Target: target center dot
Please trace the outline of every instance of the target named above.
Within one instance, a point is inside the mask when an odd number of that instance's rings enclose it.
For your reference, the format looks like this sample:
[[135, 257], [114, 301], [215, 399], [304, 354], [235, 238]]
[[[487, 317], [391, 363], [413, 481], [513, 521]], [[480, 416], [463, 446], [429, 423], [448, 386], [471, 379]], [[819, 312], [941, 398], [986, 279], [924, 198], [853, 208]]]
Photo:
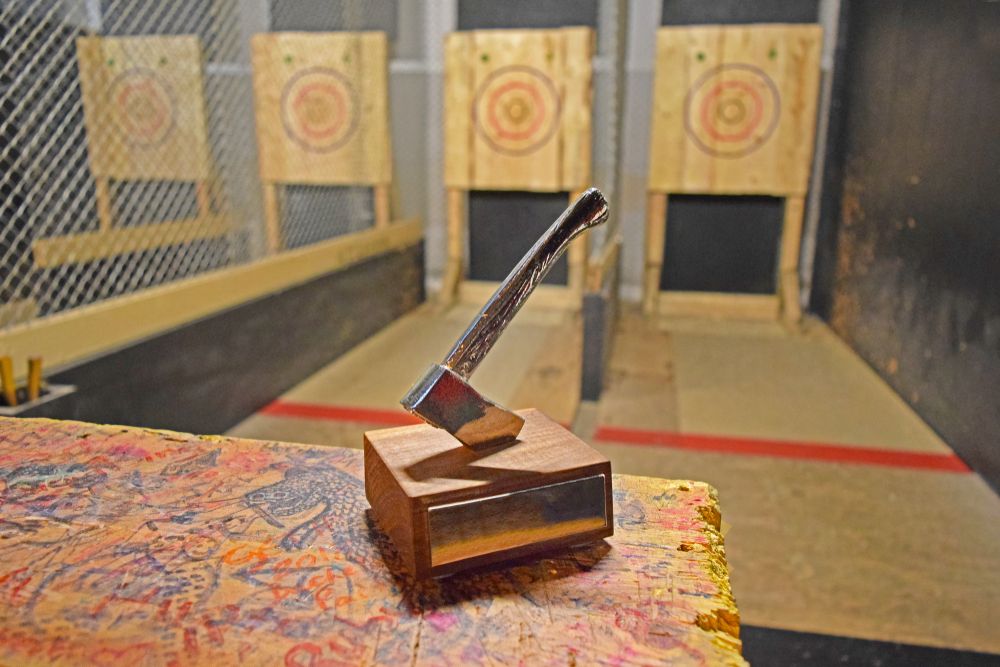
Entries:
[[722, 100], [717, 109], [717, 118], [722, 121], [728, 124], [736, 124], [744, 120], [747, 114], [746, 106], [740, 98], [732, 97]]

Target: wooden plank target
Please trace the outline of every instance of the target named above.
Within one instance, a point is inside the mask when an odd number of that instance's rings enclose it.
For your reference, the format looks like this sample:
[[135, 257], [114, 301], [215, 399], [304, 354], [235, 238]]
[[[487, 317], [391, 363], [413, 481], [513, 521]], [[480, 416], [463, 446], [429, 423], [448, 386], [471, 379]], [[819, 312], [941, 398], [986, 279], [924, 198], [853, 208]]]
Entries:
[[591, 106], [593, 30], [573, 27], [554, 30], [502, 30], [453, 33], [447, 37], [445, 61], [445, 186], [460, 189], [504, 189], [552, 192], [578, 190], [588, 186], [591, 175]]
[[252, 58], [261, 177], [265, 182], [334, 185], [364, 185], [387, 184], [391, 181], [391, 149], [388, 112], [387, 41], [384, 32], [358, 33], [272, 33], [255, 35], [252, 39]]
[[666, 27], [658, 30], [649, 178], [650, 191], [687, 193], [800, 195], [806, 192], [812, 159], [822, 33], [819, 25], [726, 26]]
[[150, 37], [83, 37], [76, 40], [90, 166], [95, 178], [138, 179], [201, 181], [210, 178], [210, 168], [203, 87], [201, 49], [199, 39], [193, 36]]

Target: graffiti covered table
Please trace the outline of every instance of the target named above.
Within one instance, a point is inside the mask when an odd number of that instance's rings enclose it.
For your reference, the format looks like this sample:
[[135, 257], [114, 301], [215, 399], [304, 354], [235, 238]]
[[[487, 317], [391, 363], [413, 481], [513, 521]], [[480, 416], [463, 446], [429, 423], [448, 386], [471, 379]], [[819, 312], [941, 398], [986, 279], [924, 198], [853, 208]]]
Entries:
[[615, 535], [602, 543], [502, 568], [421, 584], [392, 573], [393, 548], [366, 516], [361, 451], [213, 437], [61, 421], [0, 418], [0, 664], [216, 665], [231, 664], [341, 665], [383, 664], [741, 664], [738, 614], [730, 591], [714, 491], [704, 483], [623, 476], [615, 477]]

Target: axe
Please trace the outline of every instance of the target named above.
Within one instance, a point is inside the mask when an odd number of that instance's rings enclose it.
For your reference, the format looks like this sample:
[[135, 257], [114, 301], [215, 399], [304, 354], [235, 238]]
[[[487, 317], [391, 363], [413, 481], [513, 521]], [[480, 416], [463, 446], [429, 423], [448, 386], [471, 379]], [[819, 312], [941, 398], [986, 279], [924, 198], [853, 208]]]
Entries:
[[539, 284], [573, 239], [586, 230], [606, 221], [609, 215], [607, 202], [599, 190], [592, 188], [586, 191], [558, 218], [512, 270], [441, 363], [433, 365], [421, 379], [402, 397], [401, 403], [405, 408], [433, 426], [444, 429], [464, 444], [473, 449], [487, 447], [516, 439], [524, 423], [524, 418], [486, 398], [469, 384], [468, 379], [492, 347], [535, 288]]

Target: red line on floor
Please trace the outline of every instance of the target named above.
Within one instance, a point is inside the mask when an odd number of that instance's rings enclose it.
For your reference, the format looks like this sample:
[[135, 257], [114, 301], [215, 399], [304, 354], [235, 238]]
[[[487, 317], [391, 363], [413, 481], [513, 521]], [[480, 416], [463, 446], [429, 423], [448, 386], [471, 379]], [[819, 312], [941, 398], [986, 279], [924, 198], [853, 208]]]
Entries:
[[624, 444], [651, 446], [716, 453], [772, 457], [841, 463], [863, 464], [902, 468], [933, 470], [945, 472], [966, 473], [971, 471], [962, 460], [954, 454], [942, 454], [900, 451], [875, 448], [835, 445], [820, 443], [690, 434], [664, 431], [653, 431], [600, 425], [593, 436], [597, 440]]
[[332, 421], [357, 422], [394, 426], [418, 424], [422, 423], [420, 419], [401, 410], [393, 410], [293, 402], [279, 400], [271, 403], [261, 409], [258, 413], [268, 415]]

